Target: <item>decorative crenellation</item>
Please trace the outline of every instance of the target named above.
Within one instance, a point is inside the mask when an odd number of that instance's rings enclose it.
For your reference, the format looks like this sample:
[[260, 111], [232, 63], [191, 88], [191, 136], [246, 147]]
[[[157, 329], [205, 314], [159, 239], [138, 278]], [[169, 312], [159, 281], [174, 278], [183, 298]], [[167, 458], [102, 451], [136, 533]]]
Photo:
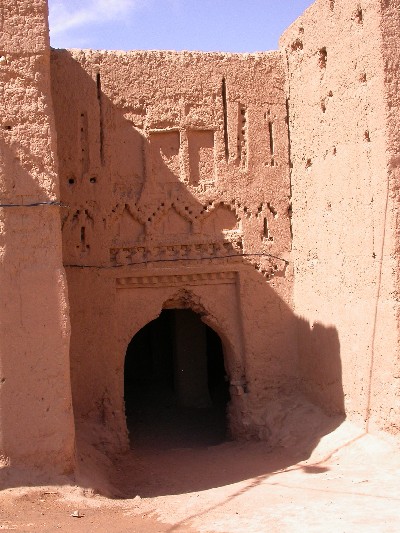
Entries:
[[237, 272], [233, 271], [228, 271], [226, 272], [216, 272], [194, 273], [167, 275], [150, 275], [134, 276], [119, 278], [116, 279], [116, 286], [121, 289], [128, 288], [153, 287], [185, 285], [197, 285], [232, 284], [236, 284]]
[[122, 202], [117, 204], [107, 216], [111, 224], [116, 224], [123, 214], [125, 210], [138, 222], [144, 225], [146, 221], [146, 215], [136, 203], [132, 202]]
[[167, 214], [171, 207], [181, 216], [192, 223], [205, 218], [215, 210], [222, 206], [232, 210], [239, 221], [244, 216], [250, 216], [250, 210], [235, 199], [229, 202], [221, 200], [210, 200], [204, 204], [197, 204], [186, 202], [181, 200], [178, 195], [173, 195], [158, 202], [157, 206], [151, 205], [139, 205], [135, 202], [119, 202], [106, 217], [110, 219], [111, 224], [116, 223], [126, 209], [133, 218], [143, 225], [147, 225], [157, 221]]
[[[84, 260], [94, 254], [107, 254], [113, 266], [130, 265], [139, 265], [151, 262], [161, 262], [207, 260], [240, 261], [245, 247], [243, 240], [243, 221], [254, 218], [259, 220], [261, 237], [264, 242], [273, 243], [275, 238], [271, 235], [269, 219], [274, 220], [278, 215], [276, 209], [268, 202], [259, 204], [256, 208], [251, 210], [238, 199], [219, 201], [210, 200], [199, 205], [189, 203], [174, 196], [163, 200], [159, 199], [156, 208], [149, 205], [123, 201], [119, 203], [107, 212], [100, 212], [96, 205], [86, 205], [70, 211], [63, 221], [64, 234], [74, 245], [69, 248], [69, 260]], [[93, 249], [93, 239], [100, 231], [104, 236], [102, 248]], [[260, 265], [260, 255], [256, 253], [253, 258], [247, 257], [245, 261], [256, 267]], [[268, 267], [263, 274], [276, 275], [275, 270]], [[271, 252], [271, 249], [263, 250], [256, 247], [253, 252]]]
[[254, 267], [269, 283], [274, 277], [278, 277], [282, 278], [286, 277], [286, 272], [288, 264], [285, 260], [280, 259], [271, 257], [271, 258], [266, 257], [262, 262], [264, 264], [250, 260], [250, 262]]
[[113, 265], [141, 265], [145, 263], [152, 262], [196, 260], [215, 259], [225, 259], [240, 260], [241, 258], [243, 247], [242, 241], [240, 236], [236, 236], [231, 242], [221, 241], [178, 244], [172, 244], [168, 245], [160, 244], [146, 244], [130, 247], [110, 248], [110, 260]]

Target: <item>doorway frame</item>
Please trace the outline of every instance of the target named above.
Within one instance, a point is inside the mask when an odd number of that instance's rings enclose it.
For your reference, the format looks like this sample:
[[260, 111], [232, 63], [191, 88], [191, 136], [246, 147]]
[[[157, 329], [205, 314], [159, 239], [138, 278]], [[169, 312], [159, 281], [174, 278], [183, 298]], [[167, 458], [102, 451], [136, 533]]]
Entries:
[[128, 430], [126, 425], [124, 395], [124, 365], [127, 348], [133, 337], [147, 324], [158, 317], [164, 309], [190, 309], [199, 315], [201, 320], [221, 338], [225, 369], [230, 381], [230, 400], [227, 411], [227, 429], [235, 437], [235, 429], [240, 423], [241, 406], [246, 388], [246, 373], [243, 344], [243, 331], [238, 288], [238, 272], [234, 270], [187, 273], [186, 269], [185, 274], [163, 274], [120, 278], [116, 278], [117, 296], [117, 327], [116, 390], [116, 397], [112, 400], [116, 406], [115, 411], [121, 415], [118, 426], [123, 428], [125, 444], [129, 446]]

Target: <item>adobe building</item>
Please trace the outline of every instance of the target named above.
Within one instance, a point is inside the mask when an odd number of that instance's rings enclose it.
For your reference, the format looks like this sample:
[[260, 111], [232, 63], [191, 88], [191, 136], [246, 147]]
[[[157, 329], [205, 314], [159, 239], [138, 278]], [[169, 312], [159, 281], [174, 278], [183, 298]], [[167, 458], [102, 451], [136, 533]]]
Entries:
[[[368, 430], [382, 430], [397, 436], [400, 428], [399, 301], [399, 188], [400, 144], [399, 49], [400, 0], [317, 0], [282, 36], [279, 51], [249, 54], [143, 51], [51, 50], [49, 43], [47, 0], [3, 0], [0, 7], [0, 89], [1, 93], [0, 160], [0, 455], [4, 465], [49, 466], [55, 473], [74, 470], [76, 435], [90, 427], [92, 444], [114, 454], [129, 446], [127, 422], [128, 398], [150, 386], [152, 398], [170, 379], [177, 404], [200, 410], [211, 406], [210, 366], [217, 368], [211, 378], [227, 384], [226, 425], [233, 438], [258, 438], [277, 446], [288, 437], [285, 427], [291, 417], [300, 420], [311, 408], [331, 415], [343, 414]], [[209, 352], [218, 352], [219, 361], [210, 362]]]

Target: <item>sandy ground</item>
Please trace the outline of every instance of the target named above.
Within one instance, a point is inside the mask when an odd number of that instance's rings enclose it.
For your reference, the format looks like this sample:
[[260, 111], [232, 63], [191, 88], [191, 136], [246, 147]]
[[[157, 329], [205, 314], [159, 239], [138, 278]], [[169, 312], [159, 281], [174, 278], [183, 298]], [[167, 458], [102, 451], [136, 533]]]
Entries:
[[[101, 489], [76, 487], [69, 485], [4, 488], [0, 500], [0, 530], [13, 530], [23, 532], [148, 532], [248, 533], [271, 532], [400, 532], [400, 456], [398, 448], [381, 436], [366, 435], [356, 426], [346, 422], [322, 438], [307, 460], [298, 460], [303, 454], [302, 449], [269, 452], [263, 443], [245, 443], [227, 442], [213, 447], [172, 449], [160, 451], [150, 449], [130, 453], [112, 467], [114, 497], [106, 497], [96, 493]], [[70, 515], [77, 509], [84, 517], [76, 519]]]

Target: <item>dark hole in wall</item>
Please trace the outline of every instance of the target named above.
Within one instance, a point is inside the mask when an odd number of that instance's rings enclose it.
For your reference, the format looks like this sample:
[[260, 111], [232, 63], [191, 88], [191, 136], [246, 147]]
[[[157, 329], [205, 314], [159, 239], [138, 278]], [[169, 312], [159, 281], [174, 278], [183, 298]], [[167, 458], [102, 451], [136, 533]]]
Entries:
[[321, 69], [325, 69], [327, 65], [327, 56], [328, 58], [327, 49], [324, 47], [319, 50], [319, 65]]
[[355, 19], [358, 24], [362, 24], [363, 22], [363, 11], [361, 7], [359, 6], [355, 14]]
[[127, 424], [131, 445], [135, 449], [199, 448], [219, 444], [227, 439], [227, 420], [226, 411], [229, 398], [229, 383], [225, 373], [222, 343], [218, 335], [201, 321], [200, 317], [190, 310], [163, 310], [159, 317], [145, 326], [134, 336], [127, 349], [125, 361], [125, 404]]

